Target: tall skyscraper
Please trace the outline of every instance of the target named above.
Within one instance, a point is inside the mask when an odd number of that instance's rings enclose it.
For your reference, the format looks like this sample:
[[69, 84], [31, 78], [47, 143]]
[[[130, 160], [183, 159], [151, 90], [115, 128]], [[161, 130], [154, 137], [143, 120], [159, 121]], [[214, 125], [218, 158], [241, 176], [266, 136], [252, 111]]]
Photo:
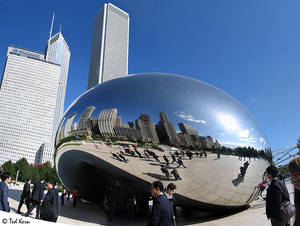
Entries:
[[100, 10], [94, 21], [93, 35], [90, 59], [90, 63], [88, 83], [88, 89], [89, 89], [96, 85], [106, 81], [128, 75], [128, 57], [129, 35], [129, 15], [124, 11], [109, 3], [108, 3]]
[[[0, 95], [0, 165], [9, 160], [16, 161], [24, 157], [31, 163], [35, 162], [36, 154], [42, 144], [51, 142], [57, 97], [57, 93], [60, 76], [60, 72], [61, 68], [59, 64], [48, 62], [44, 60], [44, 54], [20, 48], [9, 46], [7, 53], [5, 66], [1, 84]], [[44, 157], [50, 159], [53, 157], [46, 154]]]
[[58, 33], [52, 36], [53, 25], [54, 21], [54, 14], [53, 16], [51, 26], [49, 34], [49, 38], [47, 44], [45, 56], [46, 61], [55, 63], [61, 65], [60, 73], [60, 77], [58, 86], [56, 106], [53, 126], [53, 130], [52, 139], [51, 143], [53, 143], [55, 138], [56, 132], [64, 110], [64, 104], [68, 74], [70, 58], [70, 50], [61, 32], [61, 27]]
[[8, 160], [16, 161], [25, 156], [29, 163], [44, 162], [49, 161], [53, 164], [54, 141], [57, 127], [64, 109], [64, 102], [70, 56], [70, 50], [60, 31], [52, 37], [54, 15], [53, 17], [49, 37], [47, 44], [45, 53], [41, 53], [9, 45], [8, 49], [5, 66], [0, 89], [0, 165]]

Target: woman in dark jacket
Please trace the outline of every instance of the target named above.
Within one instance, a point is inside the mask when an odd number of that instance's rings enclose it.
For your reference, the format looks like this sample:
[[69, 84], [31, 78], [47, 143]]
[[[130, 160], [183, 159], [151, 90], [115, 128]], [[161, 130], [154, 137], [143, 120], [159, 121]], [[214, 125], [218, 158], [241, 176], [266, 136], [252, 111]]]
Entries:
[[56, 222], [58, 217], [58, 193], [56, 189], [55, 188], [55, 183], [51, 181], [49, 181], [47, 185], [48, 187], [48, 191], [46, 195], [43, 200], [41, 209], [40, 218], [44, 220], [49, 221]]

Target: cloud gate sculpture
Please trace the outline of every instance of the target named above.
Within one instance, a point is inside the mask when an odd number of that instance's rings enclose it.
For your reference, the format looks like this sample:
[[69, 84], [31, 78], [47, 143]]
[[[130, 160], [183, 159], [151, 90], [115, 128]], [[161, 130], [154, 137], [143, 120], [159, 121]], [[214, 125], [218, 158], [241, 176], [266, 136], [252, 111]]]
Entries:
[[177, 184], [176, 197], [176, 202], [179, 206], [209, 210], [224, 209], [230, 209], [245, 206], [257, 197], [258, 193], [257, 185], [262, 181], [265, 168], [269, 165], [272, 157], [266, 137], [257, 122], [247, 109], [226, 93], [210, 85], [188, 77], [168, 74], [139, 74], [112, 80], [99, 85], [87, 91], [74, 101], [65, 114], [60, 124], [56, 137], [55, 163], [60, 178], [65, 187], [70, 191], [75, 184], [79, 187], [81, 198], [97, 202], [103, 197], [105, 187], [119, 179], [125, 197], [147, 197], [152, 181], [161, 180], [165, 186], [170, 182]]

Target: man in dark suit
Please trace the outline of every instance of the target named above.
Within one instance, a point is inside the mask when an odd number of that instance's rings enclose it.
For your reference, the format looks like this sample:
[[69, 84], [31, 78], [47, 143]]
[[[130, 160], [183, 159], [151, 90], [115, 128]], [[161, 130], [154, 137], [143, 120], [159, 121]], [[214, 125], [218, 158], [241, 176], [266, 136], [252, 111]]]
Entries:
[[155, 181], [154, 183], [153, 181], [151, 188], [151, 192], [153, 199], [153, 204], [151, 216], [149, 221], [148, 226], [170, 226], [171, 224], [172, 211], [172, 207], [170, 202], [163, 193], [163, 184], [159, 181]]
[[271, 220], [271, 225], [274, 226], [281, 226], [290, 225], [286, 222], [282, 222], [279, 216], [281, 204], [286, 201], [290, 201], [289, 194], [286, 187], [277, 177], [278, 171], [277, 169], [273, 164], [266, 169], [267, 174], [266, 174], [268, 178], [271, 182], [267, 190], [266, 203], [266, 213], [267, 217]]
[[36, 211], [36, 219], [40, 219], [40, 209], [41, 205], [44, 195], [44, 179], [42, 178], [41, 177], [40, 182], [35, 183], [32, 191], [31, 200], [32, 204], [29, 209], [26, 213], [25, 216], [27, 217], [32, 212], [35, 207], [37, 208]]
[[7, 212], [10, 212], [10, 209], [8, 199], [8, 184], [11, 180], [11, 178], [9, 174], [7, 173], [3, 173], [1, 179], [2, 180], [0, 184], [0, 210]]
[[30, 206], [30, 193], [31, 195], [30, 188], [31, 178], [28, 178], [26, 183], [24, 184], [23, 191], [21, 195], [21, 199], [18, 207], [17, 213], [20, 214], [21, 214], [21, 208], [25, 201], [25, 203], [27, 208], [27, 212], [29, 210]]

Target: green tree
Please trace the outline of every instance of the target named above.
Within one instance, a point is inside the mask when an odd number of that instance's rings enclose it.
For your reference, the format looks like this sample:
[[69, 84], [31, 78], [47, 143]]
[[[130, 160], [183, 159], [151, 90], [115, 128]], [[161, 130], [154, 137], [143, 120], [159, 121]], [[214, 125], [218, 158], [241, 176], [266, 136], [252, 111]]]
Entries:
[[15, 178], [16, 174], [16, 168], [14, 162], [13, 164], [11, 160], [10, 160], [6, 162], [2, 165], [2, 167], [4, 171], [4, 172], [9, 173], [12, 178]]
[[15, 165], [16, 171], [19, 170], [18, 182], [19, 181], [21, 181], [25, 182], [28, 177], [30, 177], [30, 168], [28, 163], [26, 159], [25, 158], [21, 158], [23, 159], [18, 160]]
[[40, 177], [38, 165], [35, 165], [31, 167], [31, 178], [33, 183], [36, 182], [38, 182], [40, 179]]

